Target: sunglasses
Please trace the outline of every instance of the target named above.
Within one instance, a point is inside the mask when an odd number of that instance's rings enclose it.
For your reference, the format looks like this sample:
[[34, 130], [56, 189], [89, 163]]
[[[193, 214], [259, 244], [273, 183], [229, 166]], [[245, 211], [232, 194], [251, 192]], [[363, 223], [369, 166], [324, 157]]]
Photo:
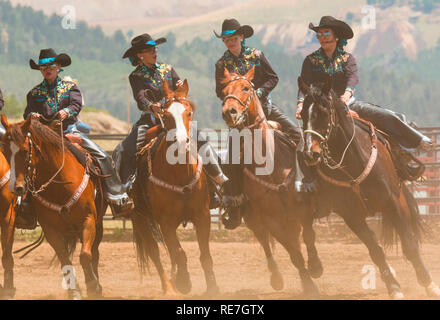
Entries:
[[40, 66], [40, 70], [43, 71], [49, 70], [47, 69], [53, 70], [57, 68], [57, 65], [56, 64], [52, 64], [50, 65]]
[[238, 36], [235, 36], [231, 37], [226, 37], [222, 38], [222, 41], [225, 43], [230, 42], [234, 42], [238, 40], [239, 38]]
[[154, 47], [147, 48], [140, 51], [140, 53], [152, 53], [158, 51], [158, 49], [155, 45]]
[[316, 34], [317, 38], [324, 37], [324, 36], [327, 37], [331, 36], [332, 33], [328, 31], [326, 32], [316, 32]]

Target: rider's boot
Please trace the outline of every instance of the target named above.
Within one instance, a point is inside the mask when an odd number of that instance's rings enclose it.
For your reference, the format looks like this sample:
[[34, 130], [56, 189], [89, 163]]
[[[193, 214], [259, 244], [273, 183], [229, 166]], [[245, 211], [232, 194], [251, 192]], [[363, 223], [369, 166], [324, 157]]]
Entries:
[[229, 180], [227, 176], [223, 173], [218, 155], [211, 145], [207, 141], [206, 137], [203, 133], [199, 132], [197, 141], [198, 153], [202, 156], [203, 162], [203, 167], [205, 171], [209, 178], [210, 205], [210, 209], [219, 208], [217, 207], [223, 206], [218, 196], [219, 189]]
[[102, 179], [104, 190], [104, 196], [111, 208], [114, 216], [120, 216], [129, 213], [133, 205], [132, 201], [123, 189], [119, 176], [116, 172], [113, 161], [110, 156], [95, 143], [86, 136], [82, 134], [82, 147], [89, 151], [96, 160], [101, 170], [101, 174], [104, 176], [109, 176]]

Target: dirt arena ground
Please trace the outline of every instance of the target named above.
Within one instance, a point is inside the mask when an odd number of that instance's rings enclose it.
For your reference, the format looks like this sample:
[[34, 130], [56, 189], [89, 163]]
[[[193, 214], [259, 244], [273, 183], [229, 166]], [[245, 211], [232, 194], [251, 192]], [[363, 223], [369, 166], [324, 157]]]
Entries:
[[[263, 251], [257, 242], [251, 240], [244, 242], [210, 242], [214, 263], [214, 269], [221, 292], [215, 299], [305, 299], [301, 294], [301, 283], [297, 272], [291, 263], [284, 249], [277, 243], [275, 256], [284, 279], [284, 290], [274, 292], [269, 283], [269, 275]], [[142, 279], [138, 271], [134, 245], [129, 241], [106, 241], [101, 244], [100, 278], [103, 289], [104, 299], [204, 299], [205, 283], [202, 269], [199, 262], [197, 241], [183, 241], [182, 245], [188, 255], [188, 264], [193, 286], [191, 294], [172, 297], [162, 295], [159, 279], [155, 269], [151, 264], [151, 274], [146, 274]], [[378, 274], [376, 278], [376, 289], [370, 290], [362, 288], [363, 269], [365, 265], [372, 265], [367, 249], [350, 236], [344, 240], [335, 241], [323, 235], [324, 231], [318, 231], [318, 240], [317, 247], [324, 266], [324, 275], [315, 281], [321, 293], [321, 299], [389, 299], [386, 289]], [[45, 242], [41, 247], [24, 259], [15, 258], [15, 282], [17, 299], [65, 299], [66, 295], [61, 286], [61, 273], [58, 265], [48, 266], [54, 254], [52, 248]], [[393, 267], [407, 299], [427, 299], [424, 289], [418, 285], [413, 268], [403, 257], [399, 248], [397, 253], [395, 249], [387, 252], [388, 261]], [[440, 283], [440, 243], [425, 243], [422, 247], [423, 258], [435, 281]], [[73, 259], [81, 288], [85, 289], [84, 278], [79, 263], [78, 248]], [[162, 258], [166, 270], [170, 270], [169, 259], [163, 249]], [[20, 240], [15, 243], [14, 248], [19, 248], [30, 242]]]

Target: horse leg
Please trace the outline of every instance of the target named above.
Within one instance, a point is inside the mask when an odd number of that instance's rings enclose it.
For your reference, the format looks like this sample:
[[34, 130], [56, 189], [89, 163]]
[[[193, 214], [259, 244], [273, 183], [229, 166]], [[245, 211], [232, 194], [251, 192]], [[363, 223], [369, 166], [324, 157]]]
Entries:
[[[395, 210], [389, 210], [390, 213], [394, 212], [396, 213], [392, 219], [393, 225], [401, 240], [402, 250], [405, 256], [412, 264], [415, 270], [417, 278], [419, 284], [424, 287], [429, 296], [440, 296], [440, 290], [437, 284], [433, 282], [430, 274], [421, 257], [417, 237], [411, 229], [411, 221], [404, 221], [402, 217], [399, 213], [402, 209], [408, 213], [405, 217], [410, 217], [409, 209], [406, 200], [401, 192], [399, 204]], [[397, 205], [397, 202], [393, 203]]]
[[92, 252], [92, 265], [93, 271], [96, 276], [96, 277], [99, 281], [99, 270], [98, 272], [100, 254], [99, 253], [99, 246], [102, 240], [103, 236], [103, 221], [101, 220], [97, 222], [96, 227], [96, 233], [91, 252]]
[[[175, 284], [178, 291], [184, 294], [190, 293], [192, 286], [189, 273], [187, 269], [187, 258], [185, 253], [178, 240], [176, 232], [177, 226], [175, 225], [170, 226], [169, 224], [165, 223], [161, 223], [161, 227], [165, 242], [170, 254], [172, 264], [175, 263], [177, 264], [177, 272], [175, 280], [176, 280]], [[170, 221], [167, 222], [170, 223]]]
[[16, 289], [14, 287], [14, 277], [13, 272], [14, 262], [12, 253], [12, 249], [14, 238], [14, 225], [15, 215], [11, 204], [8, 210], [0, 221], [1, 227], [1, 232], [2, 258], [2, 263], [4, 271], [4, 285], [2, 294], [2, 298], [6, 299], [10, 299], [14, 298]]
[[[303, 210], [303, 214], [301, 216], [302, 220], [303, 232], [303, 240], [306, 246], [308, 255], [308, 268], [310, 275], [314, 278], [318, 278], [322, 276], [323, 272], [323, 267], [316, 248], [315, 243], [315, 232], [313, 228], [313, 215], [311, 210]], [[310, 209], [310, 206], [307, 207]]]
[[159, 248], [157, 242], [154, 238], [150, 228], [148, 225], [148, 221], [140, 213], [134, 212], [132, 215], [132, 219], [134, 231], [136, 234], [135, 240], [136, 239], [138, 254], [138, 261], [147, 262], [148, 257], [152, 260], [159, 275], [161, 282], [162, 290], [165, 295], [176, 295], [173, 287], [164, 270], [160, 257], [160, 253]]
[[399, 284], [395, 278], [386, 260], [384, 252], [382, 248], [377, 241], [374, 233], [368, 226], [365, 220], [366, 219], [355, 212], [362, 212], [361, 207], [357, 210], [352, 210], [350, 214], [343, 214], [342, 217], [347, 225], [367, 247], [372, 261], [378, 266], [382, 279], [385, 283], [390, 297], [394, 299], [401, 299], [404, 297]]
[[209, 211], [199, 219], [194, 219], [193, 221], [196, 229], [196, 233], [198, 241], [200, 252], [200, 260], [202, 267], [204, 271], [207, 288], [207, 295], [214, 295], [219, 293], [219, 289], [217, 285], [215, 275], [213, 271], [213, 262], [212, 257], [210, 252], [209, 241], [211, 222]]
[[257, 215], [250, 211], [243, 217], [247, 226], [251, 229], [254, 235], [262, 246], [265, 253], [266, 259], [268, 264], [268, 268], [271, 274], [270, 282], [273, 289], [276, 290], [282, 290], [284, 286], [283, 279], [276, 262], [273, 256], [269, 241], [269, 231], [266, 229]]
[[[76, 280], [76, 273], [69, 256], [69, 254], [65, 244], [64, 237], [61, 232], [50, 226], [45, 224], [41, 219], [40, 221], [41, 225], [44, 231], [46, 239], [55, 251], [56, 254], [61, 264], [61, 268], [63, 276], [63, 288], [67, 290], [68, 294], [68, 298], [72, 300], [82, 300], [80, 289]], [[52, 215], [52, 211], [50, 214]]]
[[[298, 270], [301, 279], [304, 295], [310, 297], [315, 297], [319, 296], [318, 290], [305, 266], [305, 261], [301, 251], [301, 241], [300, 243], [301, 225], [299, 219], [296, 217], [290, 217], [288, 222], [284, 219], [273, 219], [265, 218], [264, 212], [259, 216], [267, 219], [263, 220], [264, 224], [268, 227], [271, 233], [276, 239], [287, 251], [293, 264]], [[276, 223], [275, 220], [282, 221], [282, 223]]]
[[94, 243], [95, 239], [96, 231], [96, 224], [95, 217], [91, 214], [85, 218], [85, 220], [83, 223], [81, 235], [82, 235], [82, 245], [80, 255], [80, 263], [83, 269], [87, 289], [87, 293], [89, 297], [98, 297], [102, 296], [102, 287], [99, 282], [99, 280], [93, 269], [92, 258], [92, 247]]

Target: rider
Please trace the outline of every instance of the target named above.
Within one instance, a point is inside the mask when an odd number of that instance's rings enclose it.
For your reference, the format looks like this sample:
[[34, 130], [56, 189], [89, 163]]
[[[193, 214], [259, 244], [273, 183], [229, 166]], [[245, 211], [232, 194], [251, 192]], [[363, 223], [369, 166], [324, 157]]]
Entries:
[[[127, 211], [133, 204], [126, 193], [122, 191], [122, 187], [118, 176], [115, 172], [113, 162], [110, 156], [95, 143], [77, 129], [76, 124], [78, 120], [78, 115], [83, 106], [83, 100], [82, 95], [78, 87], [74, 82], [61, 79], [59, 75], [61, 68], [71, 65], [71, 58], [66, 54], [62, 53], [58, 55], [52, 48], [40, 50], [38, 65], [31, 59], [29, 63], [31, 68], [35, 70], [40, 70], [44, 80], [30, 91], [27, 95], [27, 105], [23, 115], [24, 119], [30, 118], [42, 120], [56, 117], [62, 122], [63, 130], [67, 133], [73, 133], [81, 136], [82, 140], [81, 146], [89, 152], [97, 161], [101, 170], [101, 175], [109, 175], [109, 177], [103, 178], [104, 196], [111, 207], [114, 215]], [[24, 214], [24, 219], [29, 215]]]
[[[353, 38], [353, 32], [350, 26], [344, 22], [336, 19], [330, 16], [323, 16], [320, 21], [319, 26], [314, 26], [311, 22], [308, 27], [315, 32], [321, 46], [319, 49], [306, 57], [303, 63], [301, 74], [303, 81], [308, 85], [318, 82], [324, 82], [330, 75], [332, 79], [332, 87], [335, 92], [349, 109], [355, 111], [360, 117], [373, 123], [379, 128], [397, 140], [398, 143], [405, 148], [415, 148], [428, 149], [433, 146], [430, 139], [414, 129], [405, 122], [405, 116], [401, 114], [367, 103], [355, 101], [354, 96], [355, 87], [359, 81], [357, 65], [353, 55], [345, 51], [346, 40]], [[304, 99], [304, 95], [299, 90], [296, 116], [300, 120]]]
[[[245, 39], [251, 37], [254, 31], [252, 27], [248, 25], [241, 26], [239, 22], [235, 19], [225, 19], [222, 25], [222, 31], [220, 35], [213, 31], [217, 38], [221, 38], [227, 49], [221, 58], [216, 62], [215, 69], [216, 91], [218, 97], [222, 100], [224, 99], [223, 89], [227, 85], [223, 82], [225, 66], [229, 72], [245, 75], [255, 65], [255, 75], [252, 81], [262, 105], [266, 118], [270, 120], [278, 122], [281, 126], [281, 130], [289, 136], [293, 141], [298, 141], [300, 136], [300, 130], [272, 101], [270, 93], [276, 86], [279, 80], [277, 75], [269, 63], [263, 52], [245, 45]], [[229, 218], [225, 224], [225, 228], [232, 229], [239, 225], [241, 221], [239, 208], [243, 201], [243, 197], [240, 182], [242, 178], [241, 170], [239, 165], [232, 165], [227, 168], [232, 171], [228, 175], [231, 180], [225, 187], [225, 194], [224, 199], [230, 208], [226, 214]], [[298, 191], [302, 190], [305, 186], [301, 186], [301, 180], [295, 182]], [[298, 165], [296, 172], [300, 169], [306, 174], [306, 165], [301, 165], [299, 169]], [[313, 186], [307, 185], [308, 189]]]
[[[129, 135], [116, 148], [113, 154], [113, 158], [119, 171], [120, 177], [126, 188], [130, 188], [136, 177], [136, 154], [146, 142], [146, 133], [148, 129], [160, 123], [155, 115], [159, 114], [163, 105], [163, 83], [167, 80], [168, 87], [174, 91], [183, 84], [179, 77], [171, 65], [157, 62], [157, 46], [167, 41], [164, 37], [154, 40], [150, 35], [145, 33], [134, 38], [131, 42], [131, 47], [124, 53], [123, 58], [129, 58], [132, 65], [136, 67], [129, 77], [135, 101], [136, 100], [138, 108], [142, 111], [141, 117], [134, 126]], [[216, 184], [221, 185], [228, 180], [221, 170], [216, 153], [206, 141], [206, 137], [199, 133], [198, 138], [198, 148], [203, 144], [206, 149], [206, 155], [211, 157], [209, 163], [203, 165], [206, 172]], [[211, 208], [219, 206], [218, 199], [210, 183], [211, 197]]]

